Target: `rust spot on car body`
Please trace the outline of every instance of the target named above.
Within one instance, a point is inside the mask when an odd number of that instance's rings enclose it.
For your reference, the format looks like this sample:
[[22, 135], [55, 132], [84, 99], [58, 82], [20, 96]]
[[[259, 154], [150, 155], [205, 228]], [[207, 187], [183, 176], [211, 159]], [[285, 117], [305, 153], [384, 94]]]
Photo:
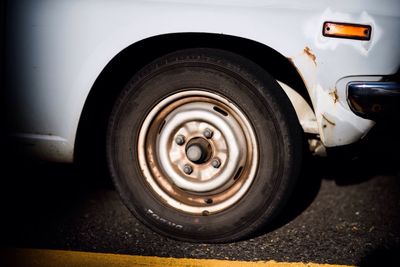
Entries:
[[314, 53], [312, 51], [307, 45], [304, 49], [304, 54], [305, 54], [312, 60], [315, 65], [317, 65], [316, 61], [316, 57]]
[[336, 88], [329, 93], [329, 94], [333, 99], [334, 103], [336, 103], [339, 99], [338, 92], [337, 94], [337, 90]]

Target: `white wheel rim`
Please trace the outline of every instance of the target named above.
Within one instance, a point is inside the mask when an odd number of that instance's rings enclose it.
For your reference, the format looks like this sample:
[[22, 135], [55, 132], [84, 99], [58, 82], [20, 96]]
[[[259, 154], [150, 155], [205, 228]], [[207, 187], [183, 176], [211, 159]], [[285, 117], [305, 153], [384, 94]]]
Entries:
[[[153, 107], [143, 122], [139, 135], [138, 144], [138, 157], [141, 169], [148, 185], [155, 196], [170, 206], [186, 213], [207, 215], [225, 210], [233, 205], [243, 197], [254, 180], [258, 163], [258, 153], [256, 137], [250, 122], [242, 111], [229, 100], [216, 94], [198, 90], [189, 90], [168, 96]], [[203, 160], [196, 161], [199, 157]]]

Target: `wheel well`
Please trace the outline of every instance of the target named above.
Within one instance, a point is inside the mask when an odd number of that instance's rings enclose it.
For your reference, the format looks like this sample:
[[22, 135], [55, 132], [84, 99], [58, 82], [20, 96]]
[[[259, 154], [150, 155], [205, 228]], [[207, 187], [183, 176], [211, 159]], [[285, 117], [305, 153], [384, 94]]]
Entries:
[[253, 61], [270, 73], [274, 78], [283, 82], [295, 90], [312, 106], [307, 90], [299, 73], [289, 60], [273, 49], [263, 44], [243, 38], [218, 34], [194, 33], [180, 33], [155, 36], [133, 44], [122, 51], [111, 60], [99, 75], [94, 84], [85, 103], [79, 123], [76, 140], [74, 158], [75, 162], [84, 162], [83, 166], [94, 164], [98, 165], [99, 161], [105, 163], [105, 141], [108, 118], [115, 100], [122, 89], [134, 74], [144, 66], [162, 55], [178, 50], [190, 48], [213, 48], [226, 50], [243, 56]]

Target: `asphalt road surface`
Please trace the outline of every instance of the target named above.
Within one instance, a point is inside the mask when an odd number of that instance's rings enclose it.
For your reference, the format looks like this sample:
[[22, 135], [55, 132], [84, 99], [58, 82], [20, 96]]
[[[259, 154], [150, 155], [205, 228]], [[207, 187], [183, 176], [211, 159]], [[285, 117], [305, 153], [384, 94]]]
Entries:
[[400, 165], [398, 148], [385, 138], [363, 149], [360, 157], [354, 158], [352, 153], [348, 152], [332, 158], [315, 158], [310, 160], [304, 169], [299, 187], [283, 215], [275, 224], [253, 238], [239, 242], [226, 244], [194, 244], [176, 241], [161, 236], [151, 231], [133, 218], [120, 199], [102, 166], [85, 170], [72, 165], [37, 163], [6, 156], [1, 162], [1, 227], [0, 232], [1, 246], [15, 248], [36, 248], [99, 252], [168, 257], [203, 258], [257, 261], [262, 260], [272, 260], [288, 262], [306, 262], [371, 266], [400, 266]]

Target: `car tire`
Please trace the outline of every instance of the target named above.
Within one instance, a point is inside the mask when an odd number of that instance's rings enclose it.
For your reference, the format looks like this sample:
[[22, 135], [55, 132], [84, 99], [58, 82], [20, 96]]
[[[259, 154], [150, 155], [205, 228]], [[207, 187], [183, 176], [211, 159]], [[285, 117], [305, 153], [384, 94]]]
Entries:
[[109, 122], [107, 137], [107, 158], [111, 175], [124, 203], [137, 218], [156, 232], [172, 238], [186, 241], [219, 243], [243, 239], [262, 229], [273, 220], [285, 204], [296, 182], [302, 157], [302, 131], [290, 101], [274, 79], [262, 68], [240, 55], [216, 49], [188, 49], [175, 52], [162, 57], [149, 64], [136, 74], [122, 91], [115, 104]]

